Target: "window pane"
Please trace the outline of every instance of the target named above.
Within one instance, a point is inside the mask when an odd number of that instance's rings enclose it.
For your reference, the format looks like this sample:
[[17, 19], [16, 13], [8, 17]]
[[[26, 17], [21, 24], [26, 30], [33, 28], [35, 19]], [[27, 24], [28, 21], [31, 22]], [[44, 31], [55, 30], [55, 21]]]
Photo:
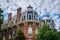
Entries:
[[32, 20], [33, 15], [32, 17], [33, 14], [33, 11], [28, 11], [27, 14], [27, 20]]
[[24, 15], [24, 19], [25, 21], [25, 17]]
[[29, 15], [29, 20], [31, 20], [31, 15]]
[[28, 37], [31, 38], [32, 36], [32, 27], [28, 27]]
[[34, 16], [34, 21], [35, 19], [35, 14]]

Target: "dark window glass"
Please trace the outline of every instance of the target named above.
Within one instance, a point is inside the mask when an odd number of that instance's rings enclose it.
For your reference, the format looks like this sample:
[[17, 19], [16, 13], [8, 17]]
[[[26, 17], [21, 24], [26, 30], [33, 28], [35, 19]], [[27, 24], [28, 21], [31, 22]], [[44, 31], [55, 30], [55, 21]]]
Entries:
[[32, 11], [28, 11], [28, 14], [32, 14], [34, 12]]
[[29, 20], [31, 20], [31, 15], [29, 15]]
[[50, 22], [50, 20], [45, 20], [48, 22]]
[[[29, 20], [34, 19], [30, 17], [34, 17], [29, 15], [30, 14], [34, 15], [33, 14], [33, 11], [28, 11], [27, 14], [27, 20]], [[28, 17], [29, 17], [29, 18], [28, 19]]]
[[34, 21], [35, 19], [35, 14], [34, 16]]
[[24, 19], [25, 21], [25, 17], [24, 15]]

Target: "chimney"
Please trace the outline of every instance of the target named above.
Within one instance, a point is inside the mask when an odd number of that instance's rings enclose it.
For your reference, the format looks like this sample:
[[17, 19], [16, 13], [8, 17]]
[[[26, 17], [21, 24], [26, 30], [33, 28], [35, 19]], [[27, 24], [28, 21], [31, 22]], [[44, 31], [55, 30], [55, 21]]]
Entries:
[[8, 26], [9, 28], [10, 26], [11, 19], [12, 17], [12, 13], [9, 13], [8, 16], [8, 24], [7, 22]]
[[22, 8], [21, 7], [17, 9], [17, 16], [16, 21], [18, 25], [20, 22], [21, 10]]

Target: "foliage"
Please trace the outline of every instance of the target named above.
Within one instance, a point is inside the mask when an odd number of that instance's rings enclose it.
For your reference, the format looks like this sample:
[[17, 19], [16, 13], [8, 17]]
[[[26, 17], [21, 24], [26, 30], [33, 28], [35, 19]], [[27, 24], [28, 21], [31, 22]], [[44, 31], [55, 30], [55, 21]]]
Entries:
[[16, 40], [25, 40], [25, 38], [23, 32], [20, 30], [19, 30], [17, 35], [15, 39]]
[[3, 14], [2, 16], [3, 11], [0, 7], [0, 28], [3, 22], [3, 18], [2, 20]]
[[56, 33], [53, 29], [52, 31], [47, 24], [43, 24], [45, 25], [41, 26], [40, 30], [37, 37], [37, 40], [58, 40], [57, 35], [56, 37]]
[[[1, 27], [3, 23], [3, 18], [2, 20], [3, 14], [2, 16], [3, 11], [0, 7], [0, 30], [1, 32]], [[0, 40], [2, 40], [2, 36], [0, 32]]]
[[57, 37], [55, 32], [51, 31], [48, 31], [44, 34], [45, 40], [58, 40], [58, 37]]
[[60, 32], [57, 32], [57, 36], [59, 40], [60, 40]]

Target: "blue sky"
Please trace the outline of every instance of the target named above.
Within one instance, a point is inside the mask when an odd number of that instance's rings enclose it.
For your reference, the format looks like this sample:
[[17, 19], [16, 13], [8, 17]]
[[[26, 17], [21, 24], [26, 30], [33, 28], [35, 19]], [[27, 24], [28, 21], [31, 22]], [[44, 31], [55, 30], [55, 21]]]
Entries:
[[[5, 20], [6, 20], [8, 16], [9, 15], [7, 14], [12, 12], [12, 16], [16, 15], [16, 9], [20, 7], [22, 7], [22, 11], [26, 10], [26, 8], [29, 4], [33, 5], [31, 6], [34, 7], [34, 11], [36, 8], [38, 12], [40, 18], [43, 18], [47, 11], [50, 16], [50, 18], [54, 20], [56, 25], [57, 30], [58, 29], [60, 25], [60, 0], [0, 0], [0, 6], [1, 4], [0, 8], [1, 8], [5, 11], [3, 13]], [[46, 10], [45, 11], [45, 9], [46, 9]]]

